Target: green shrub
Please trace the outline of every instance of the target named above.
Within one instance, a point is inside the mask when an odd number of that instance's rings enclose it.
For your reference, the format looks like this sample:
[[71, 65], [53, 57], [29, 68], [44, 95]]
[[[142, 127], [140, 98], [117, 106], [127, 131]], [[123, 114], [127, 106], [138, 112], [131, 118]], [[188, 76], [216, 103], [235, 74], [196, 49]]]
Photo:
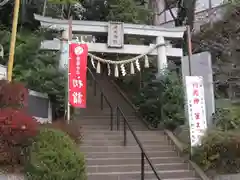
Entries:
[[144, 119], [148, 122], [154, 127], [156, 127], [160, 124], [171, 130], [173, 130], [180, 125], [184, 124], [185, 119], [184, 110], [184, 93], [181, 78], [179, 78], [175, 72], [171, 71], [167, 72], [166, 70], [166, 75], [160, 79], [156, 80], [154, 77], [149, 75], [149, 79], [148, 79], [143, 83], [143, 87], [139, 91], [134, 99], [134, 102], [138, 108]]
[[26, 164], [25, 169], [28, 180], [85, 180], [86, 178], [84, 157], [79, 151], [79, 149], [69, 136], [58, 130], [46, 128], [41, 129], [39, 134], [36, 138], [35, 142], [30, 149], [29, 156], [28, 164]]
[[193, 149], [194, 154], [193, 155], [193, 160], [201, 166], [202, 166], [204, 170], [208, 170], [212, 169], [217, 171], [219, 173], [236, 173], [240, 171], [240, 132], [236, 131], [227, 131], [215, 130], [211, 130], [203, 137], [202, 141], [202, 145]]
[[218, 108], [213, 116], [213, 121], [218, 129], [225, 131], [228, 130], [240, 129], [240, 114], [239, 107], [231, 107], [229, 108]]
[[80, 122], [74, 121], [69, 122], [71, 123], [67, 123], [65, 119], [59, 119], [57, 120], [50, 124], [51, 123], [47, 124], [43, 124], [40, 126], [44, 127], [60, 130], [70, 136], [70, 137], [74, 142], [78, 144], [80, 143], [82, 138], [81, 127], [79, 123]]

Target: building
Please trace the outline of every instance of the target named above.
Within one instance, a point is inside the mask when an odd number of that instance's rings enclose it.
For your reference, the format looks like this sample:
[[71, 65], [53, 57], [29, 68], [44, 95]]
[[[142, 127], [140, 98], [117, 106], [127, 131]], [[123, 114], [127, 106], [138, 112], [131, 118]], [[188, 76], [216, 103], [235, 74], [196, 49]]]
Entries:
[[[194, 31], [197, 32], [204, 28], [204, 27], [210, 23], [218, 20], [221, 19], [224, 9], [226, 5], [226, 1], [222, 0], [197, 0], [196, 5], [195, 16]], [[154, 22], [155, 24], [164, 26], [165, 27], [174, 27], [174, 21], [172, 16], [169, 10], [164, 10], [165, 5], [164, 0], [160, 0], [152, 4], [153, 5], [151, 6], [155, 8], [155, 12], [161, 12], [157, 15], [155, 15]], [[172, 8], [171, 10], [175, 17], [176, 17], [177, 13], [177, 8]]]

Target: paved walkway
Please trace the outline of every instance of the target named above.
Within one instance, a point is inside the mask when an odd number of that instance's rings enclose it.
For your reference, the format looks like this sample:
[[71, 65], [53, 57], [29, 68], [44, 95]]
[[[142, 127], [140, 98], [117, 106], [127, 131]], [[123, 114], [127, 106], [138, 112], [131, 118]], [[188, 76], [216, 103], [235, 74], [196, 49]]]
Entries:
[[[24, 176], [23, 175], [19, 175], [7, 174], [0, 174], [0, 180], [24, 180]], [[2, 173], [1, 171], [0, 173]]]

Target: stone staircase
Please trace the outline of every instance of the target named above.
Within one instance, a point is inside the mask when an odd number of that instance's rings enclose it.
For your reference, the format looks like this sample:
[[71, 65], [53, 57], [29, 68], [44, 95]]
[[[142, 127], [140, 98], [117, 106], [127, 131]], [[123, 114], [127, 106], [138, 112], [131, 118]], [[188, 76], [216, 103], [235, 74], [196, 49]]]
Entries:
[[[141, 180], [141, 151], [130, 131], [127, 131], [127, 145], [123, 146], [123, 122], [121, 119], [120, 127], [120, 131], [116, 131], [116, 118], [114, 115], [114, 127], [113, 131], [110, 131], [110, 109], [106, 103], [104, 103], [103, 110], [100, 109], [100, 90], [97, 85], [97, 95], [94, 96], [93, 87], [93, 85], [88, 87], [88, 91], [87, 108], [81, 110], [78, 118], [82, 126], [83, 136], [83, 141], [80, 147], [80, 150], [85, 153], [86, 163], [87, 168], [88, 180]], [[110, 101], [113, 107], [119, 106], [125, 114], [129, 123], [132, 127], [156, 169], [161, 179], [162, 180], [200, 180], [192, 169], [189, 168], [189, 164], [175, 152], [173, 146], [169, 144], [169, 142], [163, 131], [149, 131], [146, 127], [140, 120], [135, 117], [132, 109], [122, 98], [118, 92], [108, 80], [99, 75], [98, 80], [104, 91], [104, 93]], [[155, 180], [157, 179], [147, 161], [145, 159], [145, 180]]]

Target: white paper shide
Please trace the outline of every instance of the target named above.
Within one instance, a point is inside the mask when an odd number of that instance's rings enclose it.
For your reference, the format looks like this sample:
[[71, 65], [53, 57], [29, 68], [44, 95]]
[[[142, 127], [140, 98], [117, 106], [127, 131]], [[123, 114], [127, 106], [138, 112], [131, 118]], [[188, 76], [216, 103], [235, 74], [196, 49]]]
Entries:
[[188, 116], [190, 129], [190, 133], [191, 145], [192, 147], [196, 146], [201, 145], [201, 138], [204, 134], [207, 128], [206, 113], [205, 103], [204, 94], [203, 77], [201, 76], [186, 76], [186, 90], [187, 96], [188, 112]]

